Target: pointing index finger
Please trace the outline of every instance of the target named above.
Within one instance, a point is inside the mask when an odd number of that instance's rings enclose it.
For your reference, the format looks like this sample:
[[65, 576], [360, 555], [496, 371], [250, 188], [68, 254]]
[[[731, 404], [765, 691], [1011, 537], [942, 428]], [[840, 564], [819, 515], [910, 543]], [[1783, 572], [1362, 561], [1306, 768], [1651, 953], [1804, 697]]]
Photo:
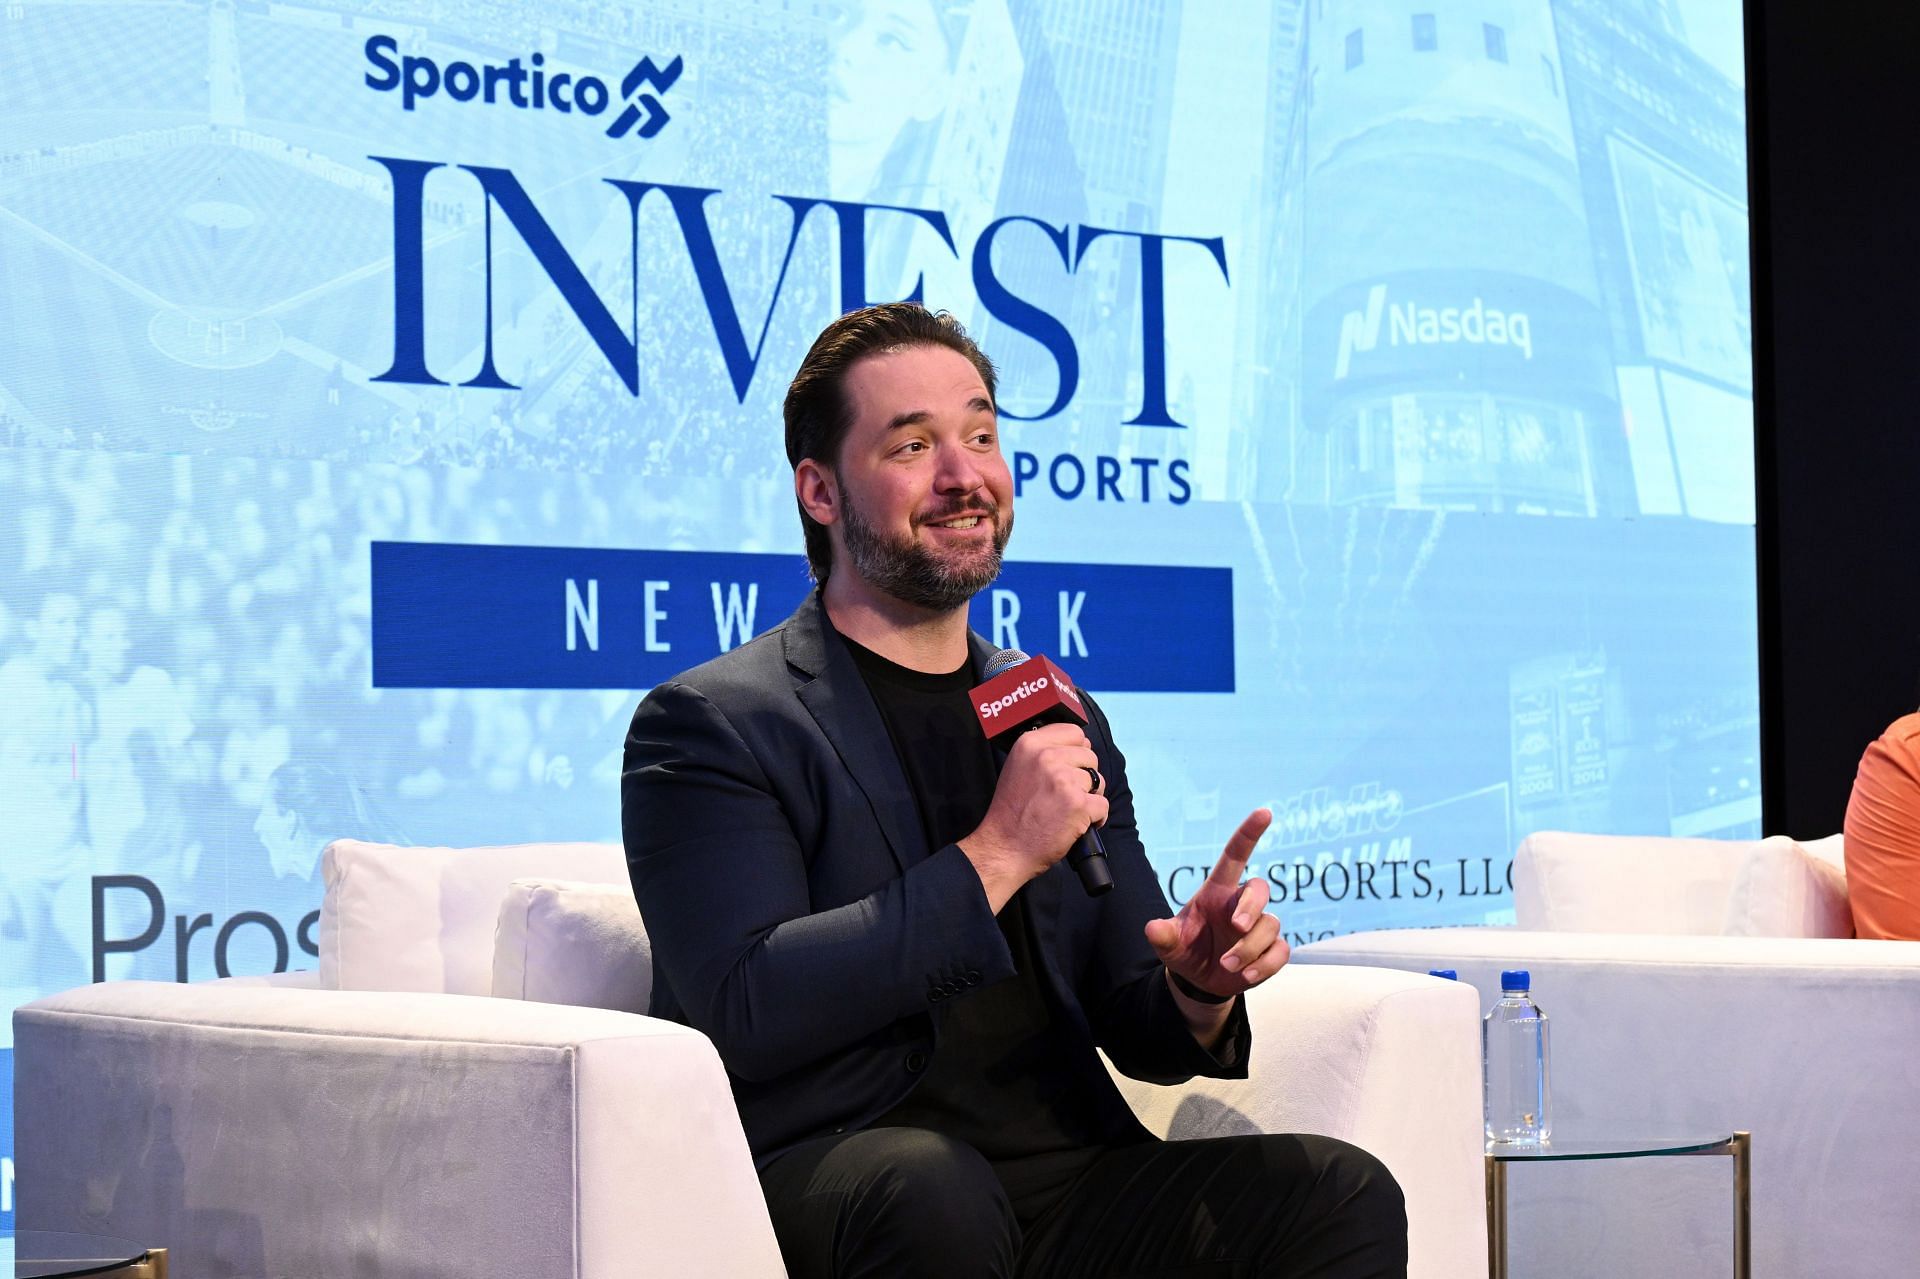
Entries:
[[1235, 887], [1239, 882], [1255, 846], [1272, 821], [1272, 814], [1269, 809], [1261, 808], [1251, 812], [1228, 840], [1222, 855], [1210, 874], [1207, 882], [1226, 888]]

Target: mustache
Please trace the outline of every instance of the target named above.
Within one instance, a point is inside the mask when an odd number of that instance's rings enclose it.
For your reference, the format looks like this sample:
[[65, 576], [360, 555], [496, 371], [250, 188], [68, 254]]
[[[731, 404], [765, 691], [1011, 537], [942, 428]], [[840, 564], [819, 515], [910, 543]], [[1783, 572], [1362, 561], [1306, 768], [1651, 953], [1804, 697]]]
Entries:
[[999, 505], [990, 501], [976, 499], [952, 507], [930, 512], [923, 512], [915, 517], [916, 526], [972, 516], [979, 516], [996, 522], [1000, 509]]

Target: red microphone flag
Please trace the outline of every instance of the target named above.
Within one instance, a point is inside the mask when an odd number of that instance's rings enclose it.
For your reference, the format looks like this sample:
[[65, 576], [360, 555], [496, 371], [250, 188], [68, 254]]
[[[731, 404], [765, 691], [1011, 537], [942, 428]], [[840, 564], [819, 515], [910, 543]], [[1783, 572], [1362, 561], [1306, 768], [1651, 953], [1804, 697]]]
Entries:
[[974, 688], [969, 697], [986, 737], [997, 741], [1019, 731], [1034, 722], [1074, 722], [1084, 725], [1088, 718], [1085, 707], [1065, 673], [1043, 655], [1036, 655]]

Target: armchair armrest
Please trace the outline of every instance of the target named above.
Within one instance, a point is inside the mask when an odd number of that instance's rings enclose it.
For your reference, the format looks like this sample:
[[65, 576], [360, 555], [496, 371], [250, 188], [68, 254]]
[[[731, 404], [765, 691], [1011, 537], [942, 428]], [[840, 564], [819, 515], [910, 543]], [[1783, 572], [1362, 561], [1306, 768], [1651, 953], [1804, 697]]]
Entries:
[[1412, 1279], [1450, 1279], [1487, 1274], [1477, 995], [1459, 983], [1380, 968], [1288, 967], [1247, 996], [1253, 1046], [1248, 1079], [1198, 1079], [1167, 1089], [1115, 1076], [1129, 1103], [1147, 1127], [1172, 1139], [1251, 1133], [1314, 1132], [1350, 1142], [1377, 1156], [1393, 1172], [1407, 1198]]
[[290, 984], [122, 982], [78, 988], [15, 1011], [18, 1222], [24, 1228], [97, 1230], [166, 1245], [182, 1272], [205, 1276], [472, 1275], [583, 1277], [692, 1273], [782, 1276], [780, 1258], [720, 1061], [697, 1032], [634, 1014], [468, 996], [319, 990]]

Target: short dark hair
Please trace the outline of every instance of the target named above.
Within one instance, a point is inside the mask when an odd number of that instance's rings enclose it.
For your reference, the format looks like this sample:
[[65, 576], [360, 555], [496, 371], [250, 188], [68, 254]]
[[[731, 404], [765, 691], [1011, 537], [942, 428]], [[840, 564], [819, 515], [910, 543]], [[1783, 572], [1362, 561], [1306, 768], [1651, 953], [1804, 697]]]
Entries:
[[[852, 409], [843, 390], [846, 374], [859, 360], [915, 346], [941, 346], [965, 356], [979, 372], [991, 402], [997, 403], [997, 373], [992, 363], [949, 312], [930, 312], [918, 302], [898, 302], [872, 306], [844, 314], [827, 326], [812, 345], [792, 381], [784, 402], [785, 445], [790, 466], [809, 458], [830, 468], [837, 468], [841, 447], [852, 424]], [[825, 583], [832, 567], [832, 548], [827, 528], [800, 509], [809, 569], [816, 582]]]

